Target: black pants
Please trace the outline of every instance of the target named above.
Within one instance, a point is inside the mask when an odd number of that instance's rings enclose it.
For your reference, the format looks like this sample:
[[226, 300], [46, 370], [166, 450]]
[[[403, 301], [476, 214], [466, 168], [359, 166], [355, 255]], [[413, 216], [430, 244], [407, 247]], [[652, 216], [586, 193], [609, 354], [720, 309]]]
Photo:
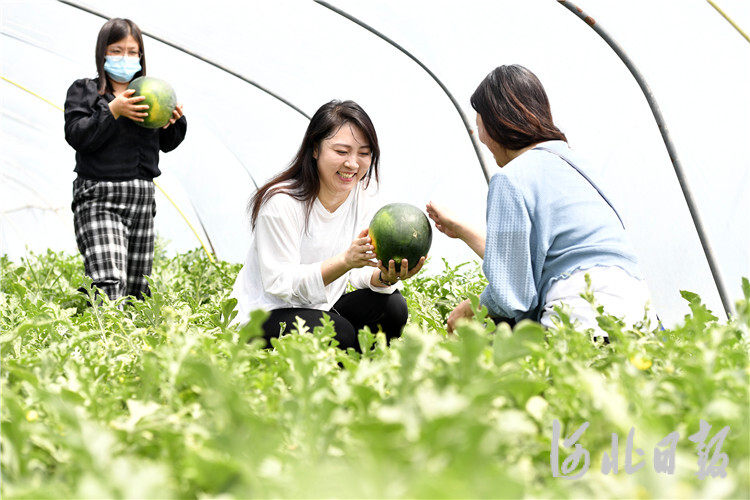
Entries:
[[[361, 289], [343, 295], [330, 311], [305, 308], [285, 308], [273, 310], [263, 325], [264, 337], [268, 340], [292, 330], [297, 317], [302, 318], [310, 329], [321, 324], [324, 312], [328, 314], [333, 322], [336, 333], [335, 337], [342, 349], [351, 347], [360, 352], [357, 335], [358, 331], [368, 325], [373, 332], [382, 329], [389, 341], [399, 335], [408, 318], [408, 311], [406, 301], [399, 291], [389, 294], [376, 293], [369, 289]], [[284, 332], [280, 327], [281, 322], [285, 323]]]
[[502, 322], [506, 322], [511, 328], [515, 327], [516, 323], [516, 321], [510, 318], [500, 317], [490, 317], [496, 325], [500, 324]]

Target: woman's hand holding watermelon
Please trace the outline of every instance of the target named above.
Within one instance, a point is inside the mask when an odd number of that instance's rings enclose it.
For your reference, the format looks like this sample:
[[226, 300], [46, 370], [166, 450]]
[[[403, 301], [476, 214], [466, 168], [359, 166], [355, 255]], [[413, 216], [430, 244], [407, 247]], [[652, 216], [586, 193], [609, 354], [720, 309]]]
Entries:
[[385, 267], [382, 261], [378, 261], [377, 265], [380, 272], [381, 281], [383, 282], [395, 284], [398, 280], [406, 280], [417, 274], [421, 269], [425, 261], [425, 257], [421, 257], [417, 265], [409, 271], [409, 264], [407, 259], [402, 259], [400, 265], [400, 270], [396, 269], [395, 261], [392, 258], [389, 262], [388, 268]]
[[183, 116], [183, 111], [182, 106], [181, 104], [177, 104], [168, 123], [161, 128], [167, 129], [165, 128], [167, 128], [174, 123]]
[[376, 267], [376, 263], [372, 260], [375, 258], [374, 247], [371, 243], [371, 239], [368, 234], [369, 229], [365, 229], [359, 233], [358, 237], [352, 241], [351, 245], [344, 253], [344, 261], [347, 269], [360, 268], [366, 266]]
[[124, 116], [132, 120], [139, 122], [143, 122], [144, 118], [148, 116], [146, 110], [150, 107], [145, 104], [137, 104], [145, 99], [145, 96], [141, 96], [131, 97], [135, 90], [133, 89], [128, 89], [116, 96], [114, 100], [109, 103], [109, 107], [115, 119]]

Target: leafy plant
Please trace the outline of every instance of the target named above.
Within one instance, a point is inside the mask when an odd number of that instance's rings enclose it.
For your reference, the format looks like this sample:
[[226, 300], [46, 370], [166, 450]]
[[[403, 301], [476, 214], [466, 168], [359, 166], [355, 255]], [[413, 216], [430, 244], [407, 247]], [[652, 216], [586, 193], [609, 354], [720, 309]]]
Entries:
[[[333, 324], [296, 325], [297, 331], [273, 341], [271, 350], [259, 336], [266, 313], [256, 312], [244, 328], [233, 325], [235, 302], [227, 297], [240, 266], [222, 262], [212, 265], [199, 250], [171, 257], [158, 250], [151, 282], [151, 296], [142, 301], [110, 301], [91, 288], [79, 257], [50, 252], [15, 263], [2, 256], [0, 277], [1, 433], [2, 494], [4, 498], [110, 497], [114, 498], [217, 497], [655, 497], [692, 496], [733, 498], [750, 496], [748, 331], [750, 327], [750, 283], [743, 281], [744, 297], [737, 302], [737, 317], [722, 324], [694, 294], [684, 293], [690, 311], [681, 325], [667, 331], [627, 330], [617, 319], [601, 314], [600, 323], [613, 340], [607, 345], [593, 341], [591, 332], [579, 331], [562, 310], [557, 327], [546, 330], [527, 320], [511, 328], [488, 321], [475, 298], [486, 285], [477, 264], [447, 265], [439, 275], [414, 277], [404, 288], [411, 316], [402, 337], [388, 345], [382, 332], [360, 331], [363, 354], [339, 350], [333, 337]], [[579, 481], [553, 477], [550, 462], [553, 421], [561, 423], [561, 442], [587, 421], [589, 425], [578, 441], [590, 454], [590, 469]], [[701, 419], [712, 425], [710, 436], [730, 426], [720, 451], [727, 454], [726, 477], [698, 478], [698, 448], [687, 437], [699, 431]], [[664, 436], [679, 431], [674, 475], [654, 472], [653, 449]], [[445, 331], [445, 317], [461, 299], [473, 296], [476, 319], [459, 324], [455, 335]], [[626, 437], [632, 428], [643, 468], [629, 475], [624, 470]], [[620, 473], [605, 474], [599, 469], [604, 453], [611, 454], [613, 432], [619, 436]], [[573, 449], [560, 446], [560, 464]]]

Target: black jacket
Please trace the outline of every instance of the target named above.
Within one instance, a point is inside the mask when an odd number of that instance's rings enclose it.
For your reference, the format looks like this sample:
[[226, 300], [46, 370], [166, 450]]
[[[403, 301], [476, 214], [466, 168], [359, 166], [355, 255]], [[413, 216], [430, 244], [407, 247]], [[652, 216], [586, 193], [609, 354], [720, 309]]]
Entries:
[[160, 175], [159, 164], [159, 150], [168, 152], [176, 148], [183, 140], [186, 134], [187, 122], [184, 116], [166, 129], [150, 129], [142, 127], [126, 117], [114, 118], [108, 106], [115, 96], [110, 93], [98, 95], [98, 78], [75, 80], [68, 90], [65, 105], [65, 139], [76, 151], [76, 164], [75, 169], [79, 177], [90, 180], [117, 181], [136, 179], [150, 180]]

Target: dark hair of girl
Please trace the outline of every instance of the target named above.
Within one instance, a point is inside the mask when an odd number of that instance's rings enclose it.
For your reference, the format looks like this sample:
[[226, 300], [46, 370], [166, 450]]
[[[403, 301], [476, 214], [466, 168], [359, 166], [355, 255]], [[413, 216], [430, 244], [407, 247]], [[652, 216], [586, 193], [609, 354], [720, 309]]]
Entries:
[[332, 100], [319, 108], [312, 117], [306, 131], [299, 149], [289, 167], [258, 189], [248, 204], [248, 209], [251, 213], [251, 222], [254, 229], [261, 206], [276, 193], [285, 193], [300, 201], [304, 201], [306, 206], [306, 221], [307, 221], [320, 187], [320, 180], [316, 161], [313, 154], [316, 149], [320, 148], [322, 141], [333, 136], [345, 124], [354, 125], [364, 134], [371, 152], [371, 164], [362, 181], [368, 185], [372, 176], [378, 181], [378, 166], [380, 154], [377, 134], [369, 116], [358, 104], [350, 100], [344, 101]]
[[129, 35], [133, 36], [139, 46], [141, 70], [133, 76], [135, 78], [146, 75], [146, 60], [142, 34], [137, 25], [132, 21], [128, 19], [118, 18], [113, 18], [105, 23], [100, 30], [97, 39], [95, 51], [95, 59], [98, 76], [99, 86], [99, 94], [102, 95], [108, 92], [112, 93], [113, 89], [104, 69], [105, 57], [108, 46], [125, 38]]
[[481, 117], [484, 126], [490, 138], [509, 150], [518, 150], [537, 143], [550, 140], [560, 140], [567, 141], [566, 136], [554, 124], [547, 95], [540, 81], [531, 71], [520, 65], [504, 65], [496, 68], [481, 82], [471, 97], [470, 101], [473, 108]]

